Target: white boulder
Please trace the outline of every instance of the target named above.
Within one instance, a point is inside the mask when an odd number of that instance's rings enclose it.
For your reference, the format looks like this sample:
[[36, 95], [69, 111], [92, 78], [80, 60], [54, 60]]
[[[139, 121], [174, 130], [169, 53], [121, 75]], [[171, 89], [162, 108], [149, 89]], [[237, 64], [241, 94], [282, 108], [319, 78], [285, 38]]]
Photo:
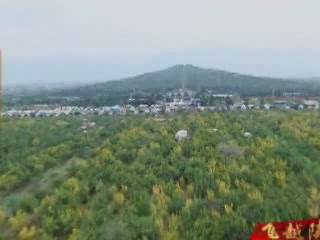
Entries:
[[187, 138], [188, 137], [188, 133], [187, 131], [182, 129], [183, 130], [179, 130], [176, 134], [175, 137], [177, 141], [182, 141], [182, 140]]
[[244, 137], [252, 137], [252, 133], [248, 132], [245, 132], [243, 133]]

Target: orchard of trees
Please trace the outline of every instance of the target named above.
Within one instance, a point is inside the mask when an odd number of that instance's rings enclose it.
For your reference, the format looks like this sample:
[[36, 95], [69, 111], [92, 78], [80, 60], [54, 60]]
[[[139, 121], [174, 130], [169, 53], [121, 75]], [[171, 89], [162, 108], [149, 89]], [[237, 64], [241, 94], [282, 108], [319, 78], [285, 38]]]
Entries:
[[[164, 116], [165, 122], [146, 116], [90, 116], [90, 121], [96, 122], [96, 127], [85, 132], [80, 129], [83, 119], [79, 117], [32, 119], [1, 119], [0, 170], [0, 239], [39, 240], [59, 240], [155, 239], [233, 239], [246, 240], [256, 222], [281, 221], [319, 216], [320, 192], [320, 112], [270, 112], [253, 112], [203, 113], [181, 114]], [[187, 130], [190, 137], [180, 142], [175, 140], [175, 133], [181, 129]]]

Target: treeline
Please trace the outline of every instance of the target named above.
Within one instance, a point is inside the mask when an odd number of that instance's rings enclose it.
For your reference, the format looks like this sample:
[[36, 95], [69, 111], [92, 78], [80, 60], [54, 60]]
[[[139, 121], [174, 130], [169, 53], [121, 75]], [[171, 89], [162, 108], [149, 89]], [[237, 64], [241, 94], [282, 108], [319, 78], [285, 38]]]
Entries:
[[[164, 116], [162, 120], [140, 116], [90, 116], [88, 120], [96, 122], [96, 127], [83, 132], [80, 128], [82, 120], [78, 117], [68, 117], [56, 119], [2, 119], [1, 155], [3, 163], [0, 168], [0, 239], [181, 239], [247, 239], [255, 223], [279, 220], [300, 219], [319, 215], [320, 193], [319, 188], [320, 112], [258, 112], [199, 113]], [[189, 137], [181, 142], [176, 142], [174, 135], [180, 129], [187, 129]], [[245, 136], [243, 132], [250, 132], [252, 136]]]

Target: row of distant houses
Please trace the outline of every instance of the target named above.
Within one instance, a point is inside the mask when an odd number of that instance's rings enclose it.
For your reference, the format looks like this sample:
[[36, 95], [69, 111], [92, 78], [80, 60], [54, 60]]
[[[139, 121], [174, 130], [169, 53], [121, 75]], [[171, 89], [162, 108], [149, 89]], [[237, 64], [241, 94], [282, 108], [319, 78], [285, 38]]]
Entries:
[[138, 107], [134, 107], [130, 105], [122, 106], [117, 105], [113, 106], [107, 106], [98, 108], [70, 106], [66, 106], [53, 109], [45, 108], [41, 109], [23, 110], [17, 110], [13, 109], [6, 111], [1, 114], [2, 116], [13, 117], [52, 117], [67, 116], [90, 115], [106, 115], [121, 114], [125, 114], [129, 113], [138, 114], [142, 112], [145, 113], [159, 113], [161, 110], [159, 106], [152, 106], [142, 105]]
[[288, 109], [292, 108], [301, 109], [312, 109], [316, 110], [319, 109], [320, 105], [318, 101], [314, 100], [303, 100], [303, 101], [299, 103], [295, 103], [290, 101], [282, 100], [278, 100], [280, 101], [275, 101], [271, 104], [270, 105], [271, 108], [284, 108]]
[[239, 110], [243, 111], [247, 110], [260, 109], [268, 110], [278, 108], [288, 109], [292, 108], [299, 109], [308, 109], [319, 110], [319, 102], [314, 100], [307, 100], [293, 107], [293, 103], [285, 101], [274, 101], [274, 102], [261, 105], [255, 104], [244, 104], [244, 102], [238, 102], [232, 105], [221, 104], [216, 106], [201, 106], [199, 103], [195, 104], [189, 104], [191, 103], [182, 101], [162, 104], [157, 104], [149, 106], [144, 104], [135, 107], [131, 105], [126, 105], [122, 106], [118, 105], [112, 106], [108, 106], [97, 108], [86, 107], [66, 106], [53, 109], [16, 110], [12, 109], [4, 112], [0, 115], [10, 117], [53, 117], [66, 116], [89, 115], [98, 115], [129, 114], [148, 114], [157, 115], [161, 113], [171, 113], [181, 111], [189, 112], [196, 111], [234, 111]]

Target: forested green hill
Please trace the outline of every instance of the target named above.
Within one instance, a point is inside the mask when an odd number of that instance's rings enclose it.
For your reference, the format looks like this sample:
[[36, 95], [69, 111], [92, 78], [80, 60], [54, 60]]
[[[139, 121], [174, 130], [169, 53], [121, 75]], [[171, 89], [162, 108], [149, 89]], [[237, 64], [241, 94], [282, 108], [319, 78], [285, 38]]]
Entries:
[[196, 91], [199, 95], [209, 89], [216, 93], [224, 93], [239, 94], [242, 96], [270, 96], [274, 93], [279, 96], [284, 92], [302, 92], [307, 96], [320, 96], [320, 81], [310, 81], [288, 80], [263, 77], [257, 77], [218, 70], [200, 68], [190, 65], [176, 65], [176, 66], [159, 71], [148, 73], [125, 79], [83, 86], [63, 88], [63, 86], [58, 90], [38, 90], [35, 88], [32, 92], [23, 90], [22, 92], [4, 93], [4, 101], [5, 105], [22, 105], [48, 103], [53, 103], [83, 105], [88, 105], [92, 104], [96, 106], [122, 104], [126, 103], [128, 98], [133, 95], [152, 96], [155, 98], [159, 95], [162, 100], [161, 94], [181, 88], [183, 80], [186, 88]]
[[[228, 239], [247, 240], [253, 226], [257, 222], [306, 218], [310, 216], [317, 216], [320, 199], [319, 183], [320, 179], [320, 112], [278, 112], [199, 113], [165, 116], [165, 122], [143, 116], [91, 116], [89, 120], [95, 121], [97, 125], [86, 133], [79, 129], [83, 120], [79, 117], [32, 119], [2, 119], [0, 181], [0, 239], [38, 239], [42, 240], [57, 239], [87, 239], [208, 239], [223, 240]], [[175, 141], [175, 133], [181, 129], [187, 129], [189, 138], [181, 142]], [[244, 131], [252, 132], [252, 137], [244, 137]]]
[[200, 68], [190, 65], [179, 65], [163, 70], [144, 74], [130, 78], [121, 80], [102, 83], [75, 88], [55, 93], [56, 95], [67, 96], [85, 96], [108, 95], [129, 93], [133, 91], [139, 91], [154, 92], [165, 91], [168, 89], [176, 89], [181, 88], [183, 79], [185, 82], [185, 87], [196, 90], [204, 88], [207, 89], [213, 89], [219, 93], [238, 93], [242, 95], [248, 95], [252, 96], [263, 95], [272, 95], [272, 88], [279, 92], [284, 91], [303, 91], [312, 94], [319, 94], [320, 90], [320, 83], [314, 82], [303, 82], [252, 76], [233, 73], [217, 70]]

